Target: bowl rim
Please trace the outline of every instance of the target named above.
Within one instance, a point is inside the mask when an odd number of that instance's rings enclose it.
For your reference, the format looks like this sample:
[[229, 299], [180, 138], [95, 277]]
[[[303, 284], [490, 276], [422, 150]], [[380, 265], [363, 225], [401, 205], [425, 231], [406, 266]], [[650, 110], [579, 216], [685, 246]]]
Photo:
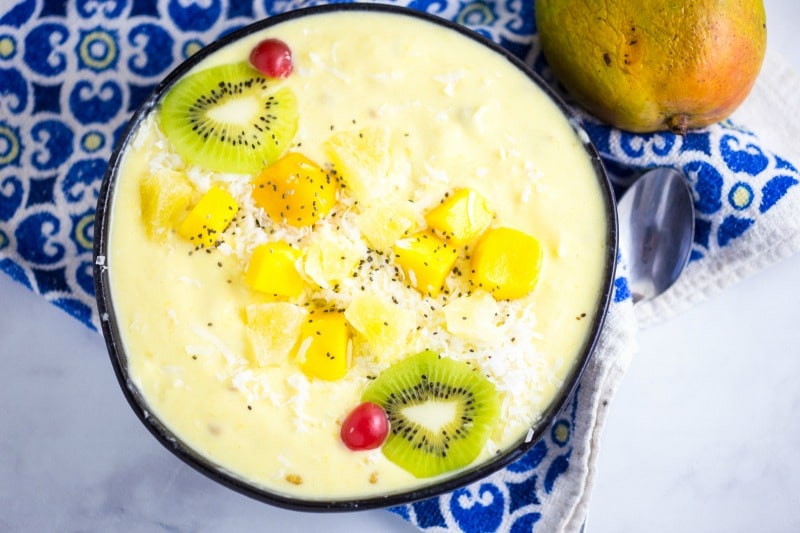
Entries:
[[[239, 493], [259, 501], [290, 510], [320, 512], [367, 510], [407, 504], [447, 493], [484, 478], [507, 466], [527, 453], [546, 433], [567, 401], [577, 390], [580, 379], [596, 347], [608, 310], [613, 292], [617, 257], [617, 219], [613, 189], [597, 150], [579, 124], [578, 116], [547, 83], [526, 64], [500, 45], [471, 29], [433, 14], [397, 5], [357, 3], [319, 5], [292, 10], [256, 21], [225, 35], [204, 47], [169, 72], [136, 110], [116, 142], [100, 187], [95, 217], [95, 237], [93, 245], [93, 277], [101, 329], [116, 377], [128, 403], [141, 422], [160, 443], [186, 464], [215, 481]], [[579, 137], [591, 161], [603, 196], [607, 227], [602, 293], [596, 303], [592, 326], [580, 354], [560, 390], [529, 431], [497, 456], [437, 481], [417, 487], [380, 495], [327, 500], [298, 497], [274, 491], [244, 479], [196, 451], [178, 437], [150, 410], [148, 402], [129, 377], [126, 353], [115, 314], [109, 276], [108, 246], [116, 180], [126, 150], [139, 126], [173, 84], [201, 61], [219, 49], [239, 39], [293, 19], [337, 12], [357, 12], [382, 13], [415, 18], [458, 33], [490, 49], [514, 65], [553, 101], [568, 120]]]

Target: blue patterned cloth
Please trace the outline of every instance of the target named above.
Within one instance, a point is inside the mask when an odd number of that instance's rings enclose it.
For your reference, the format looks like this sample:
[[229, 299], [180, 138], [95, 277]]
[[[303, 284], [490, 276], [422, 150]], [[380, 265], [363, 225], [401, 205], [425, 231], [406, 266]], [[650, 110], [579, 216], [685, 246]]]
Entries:
[[[320, 2], [273, 0], [4, 0], [0, 9], [0, 270], [96, 330], [99, 326], [92, 280], [92, 246], [94, 211], [100, 184], [111, 150], [132, 112], [166, 73], [202, 46], [259, 18]], [[799, 171], [787, 160], [771, 152], [748, 130], [727, 122], [679, 137], [671, 134], [633, 135], [602, 125], [586, 117], [582, 125], [601, 152], [618, 187], [623, 188], [644, 168], [663, 165], [683, 169], [695, 193], [696, 228], [689, 270], [671, 298], [679, 300], [700, 289], [733, 258], [780, 246], [781, 242], [748, 243], [763, 234], [779, 240], [784, 223], [794, 232], [797, 228]], [[612, 388], [608, 379], [622, 372], [630, 350], [627, 342], [636, 326], [623, 269], [617, 281], [606, 333], [580, 386], [545, 437], [521, 460], [485, 480], [443, 496], [391, 510], [426, 531], [547, 531], [580, 527], [597, 429]], [[552, 81], [536, 40], [533, 1], [400, 0], [396, 2], [464, 24], [500, 44]]]

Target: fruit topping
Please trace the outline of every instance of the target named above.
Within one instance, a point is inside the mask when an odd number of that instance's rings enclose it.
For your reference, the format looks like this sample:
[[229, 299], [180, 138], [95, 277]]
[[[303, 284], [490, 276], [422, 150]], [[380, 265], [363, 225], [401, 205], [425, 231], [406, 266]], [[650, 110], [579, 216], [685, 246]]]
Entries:
[[395, 168], [406, 161], [407, 157], [398, 157], [396, 162], [393, 155], [398, 146], [392, 142], [388, 129], [371, 127], [353, 131], [342, 131], [335, 134], [327, 140], [324, 147], [336, 170], [347, 188], [348, 194], [363, 206], [371, 205], [375, 201], [394, 194], [407, 192], [409, 169]]
[[219, 187], [211, 187], [189, 213], [178, 228], [178, 234], [191, 241], [197, 246], [208, 248], [215, 246], [220, 240], [221, 234], [231, 222], [238, 211], [238, 204], [230, 193]]
[[450, 299], [443, 309], [446, 322], [446, 329], [451, 333], [461, 338], [486, 343], [496, 342], [501, 334], [500, 329], [497, 325], [497, 317], [499, 313], [499, 305], [488, 292], [477, 290], [466, 296], [461, 296]]
[[364, 294], [355, 297], [345, 311], [345, 316], [350, 324], [368, 343], [374, 356], [380, 360], [391, 360], [405, 349], [406, 337], [416, 324], [414, 312], [400, 308], [391, 302], [373, 294]]
[[245, 278], [246, 282], [252, 289], [275, 296], [296, 297], [303, 293], [303, 281], [296, 267], [297, 262], [300, 257], [301, 253], [284, 241], [276, 241], [261, 245], [254, 250], [247, 269]]
[[427, 230], [397, 241], [394, 247], [395, 261], [405, 272], [407, 281], [423, 295], [437, 296], [442, 289], [445, 279], [455, 263], [457, 256], [457, 250]]
[[262, 367], [272, 364], [283, 364], [291, 354], [299, 336], [302, 324], [308, 312], [301, 306], [286, 302], [269, 302], [267, 303], [253, 304], [246, 306], [246, 314], [247, 336], [251, 346], [255, 362]]
[[292, 54], [290, 49], [287, 44], [280, 40], [272, 38], [259, 42], [251, 51], [249, 58], [250, 63], [257, 69], [265, 75], [274, 78], [286, 78], [291, 74], [293, 69]]
[[388, 435], [389, 429], [388, 417], [382, 407], [372, 402], [365, 402], [356, 407], [345, 419], [342, 424], [340, 434], [342, 440], [348, 448], [355, 451], [370, 450], [380, 447]]
[[493, 218], [493, 213], [489, 208], [486, 199], [472, 189], [459, 189], [445, 198], [441, 203], [429, 212], [425, 217], [427, 224], [440, 236], [450, 243], [457, 246], [470, 243], [476, 239], [487, 229]]
[[192, 199], [193, 191], [191, 184], [183, 174], [173, 171], [164, 170], [157, 175], [147, 175], [140, 182], [140, 194], [142, 219], [148, 237], [158, 240], [163, 240], [166, 236], [168, 230], [177, 224], [177, 218], [185, 215]]
[[469, 465], [478, 455], [485, 444], [499, 417], [500, 401], [494, 385], [480, 372], [465, 362], [440, 357], [432, 351], [424, 351], [392, 365], [365, 389], [361, 401], [377, 403], [385, 410], [389, 422], [390, 432], [381, 450], [388, 459], [418, 478], [434, 476]]
[[308, 377], [331, 381], [337, 380], [345, 376], [350, 365], [351, 350], [349, 329], [344, 316], [341, 312], [328, 310], [317, 310], [302, 324], [296, 352], [297, 361], [301, 369]]
[[371, 205], [362, 211], [356, 218], [356, 225], [369, 244], [376, 250], [384, 251], [391, 247], [396, 241], [415, 229], [418, 224], [417, 218], [422, 219], [411, 201], [387, 201]]
[[542, 265], [543, 253], [540, 243], [536, 238], [515, 229], [503, 227], [487, 231], [474, 249], [471, 261], [474, 284], [490, 292], [497, 299], [513, 299], [523, 297], [533, 290], [538, 280]]
[[278, 158], [285, 150], [297, 130], [298, 116], [295, 94], [286, 87], [275, 91], [269, 79], [244, 62], [213, 67], [190, 75], [179, 81], [164, 98], [160, 112], [160, 122], [162, 129], [177, 151], [189, 162], [214, 171], [253, 174]]
[[365, 246], [360, 242], [352, 240], [342, 232], [336, 230], [334, 226], [326, 226], [320, 228], [316, 228], [304, 252], [303, 268], [306, 276], [323, 288], [334, 286], [351, 276], [366, 252]]
[[253, 199], [276, 223], [283, 223], [298, 227], [310, 226], [330, 213], [336, 203], [337, 182], [323, 169], [300, 153], [290, 152], [263, 170], [259, 176], [254, 180]]

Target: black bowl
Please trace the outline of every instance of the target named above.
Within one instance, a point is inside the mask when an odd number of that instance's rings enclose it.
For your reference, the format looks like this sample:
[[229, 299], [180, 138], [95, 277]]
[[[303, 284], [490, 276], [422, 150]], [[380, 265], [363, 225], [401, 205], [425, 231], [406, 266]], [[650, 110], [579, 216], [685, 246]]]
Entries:
[[462, 471], [456, 475], [433, 484], [397, 493], [339, 501], [306, 500], [272, 492], [239, 478], [182, 442], [149, 408], [147, 401], [129, 378], [126, 354], [115, 315], [108, 270], [105, 260], [108, 254], [109, 218], [113, 205], [115, 181], [124, 154], [138, 125], [175, 83], [200, 61], [221, 48], [243, 37], [289, 20], [310, 15], [346, 11], [379, 12], [421, 19], [459, 33], [489, 48], [514, 65], [551, 98], [573, 125], [578, 130], [578, 119], [560, 97], [526, 65], [500, 46], [478, 34], [451, 21], [411, 9], [389, 5], [356, 3], [319, 6], [297, 10], [256, 22], [230, 34], [207, 46], [175, 68], [154, 90], [136, 111], [114, 149], [100, 190], [95, 222], [94, 259], [94, 280], [102, 330], [117, 379], [130, 406], [145, 426], [165, 447], [190, 466], [214, 480], [249, 497], [280, 507], [304, 511], [346, 511], [380, 508], [410, 503], [449, 492], [492, 474], [522, 457], [546, 433], [565, 402], [574, 391], [599, 337], [613, 290], [617, 250], [617, 222], [612, 189], [598, 153], [583, 131], [577, 131], [592, 162], [604, 197], [608, 226], [603, 291], [597, 302], [591, 329], [581, 353], [560, 391], [527, 435], [522, 435], [517, 443], [492, 459]]

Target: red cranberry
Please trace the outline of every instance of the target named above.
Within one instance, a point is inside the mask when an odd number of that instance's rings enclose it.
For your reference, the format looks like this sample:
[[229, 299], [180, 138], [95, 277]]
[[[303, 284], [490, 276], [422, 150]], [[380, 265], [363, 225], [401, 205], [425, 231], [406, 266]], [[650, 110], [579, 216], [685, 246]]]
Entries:
[[257, 69], [268, 77], [277, 78], [286, 78], [291, 74], [293, 67], [291, 50], [284, 42], [277, 39], [267, 39], [258, 43], [252, 50], [249, 57], [250, 63]]
[[356, 407], [345, 419], [341, 428], [341, 439], [350, 450], [370, 450], [380, 447], [388, 435], [389, 427], [387, 415], [381, 406], [371, 402], [365, 402]]

